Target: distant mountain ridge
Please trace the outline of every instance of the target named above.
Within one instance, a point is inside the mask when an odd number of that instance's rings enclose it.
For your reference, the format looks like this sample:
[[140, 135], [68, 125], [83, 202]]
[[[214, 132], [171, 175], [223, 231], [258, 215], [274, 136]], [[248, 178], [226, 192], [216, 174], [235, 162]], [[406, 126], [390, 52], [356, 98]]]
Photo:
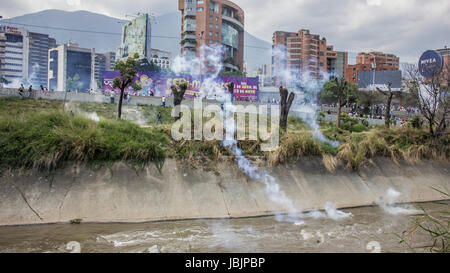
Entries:
[[[123, 20], [87, 11], [77, 11], [71, 12], [59, 10], [45, 10], [39, 12], [2, 20], [2, 24], [14, 25], [14, 23], [25, 24], [15, 26], [20, 27], [24, 27], [30, 31], [48, 34], [55, 39], [58, 44], [66, 43], [70, 41], [78, 43], [80, 47], [93, 48], [99, 53], [104, 53], [110, 51], [115, 52], [120, 43], [120, 38], [121, 28]], [[180, 54], [180, 42], [181, 14], [178, 12], [174, 12], [154, 17], [152, 24], [152, 48], [169, 51], [172, 53], [172, 58]], [[244, 61], [248, 63], [250, 72], [254, 69], [263, 65], [271, 63], [271, 44], [245, 32], [245, 38]]]

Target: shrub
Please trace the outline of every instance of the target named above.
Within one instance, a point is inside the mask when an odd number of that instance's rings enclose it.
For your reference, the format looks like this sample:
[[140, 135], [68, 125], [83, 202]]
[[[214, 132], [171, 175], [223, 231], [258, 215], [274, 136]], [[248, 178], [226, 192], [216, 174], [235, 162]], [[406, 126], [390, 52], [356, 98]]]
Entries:
[[351, 126], [350, 131], [355, 132], [359, 132], [357, 133], [367, 131], [368, 129], [365, 125], [361, 124], [355, 124]]
[[419, 129], [423, 127], [423, 120], [419, 117], [417, 116], [412, 118], [408, 121], [408, 125], [410, 128], [414, 128]]
[[361, 124], [365, 126], [365, 127], [369, 127], [370, 126], [368, 121], [366, 120], [368, 119], [363, 119], [362, 121], [361, 119]]

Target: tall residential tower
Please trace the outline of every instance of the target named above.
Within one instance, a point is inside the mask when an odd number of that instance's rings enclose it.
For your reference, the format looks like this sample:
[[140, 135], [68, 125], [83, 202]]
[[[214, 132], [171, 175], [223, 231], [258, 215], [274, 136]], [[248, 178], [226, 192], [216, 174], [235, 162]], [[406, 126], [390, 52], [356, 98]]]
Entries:
[[181, 55], [188, 58], [199, 57], [201, 54], [200, 49], [202, 45], [210, 45], [219, 44], [224, 46], [225, 50], [225, 55], [223, 56], [224, 68], [225, 71], [234, 71], [243, 70], [244, 56], [244, 11], [238, 6], [231, 1], [223, 0], [179, 0], [179, 9], [182, 13], [181, 42]]
[[323, 73], [330, 73], [341, 74], [340, 77], [344, 76], [348, 57], [346, 52], [338, 52], [334, 50], [332, 45], [328, 45], [326, 39], [316, 34], [311, 34], [309, 30], [302, 29], [297, 32], [292, 32], [276, 31], [273, 35], [272, 58], [272, 74], [275, 85], [285, 85], [282, 78], [286, 71], [302, 73], [307, 72], [314, 78], [319, 79], [323, 77]]

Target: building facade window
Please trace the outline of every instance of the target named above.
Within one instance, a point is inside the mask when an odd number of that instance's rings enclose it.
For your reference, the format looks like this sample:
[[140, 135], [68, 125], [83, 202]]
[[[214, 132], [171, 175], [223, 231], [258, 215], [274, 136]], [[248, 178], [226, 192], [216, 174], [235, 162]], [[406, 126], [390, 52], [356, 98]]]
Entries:
[[219, 13], [219, 4], [215, 2], [211, 1], [210, 4], [210, 11], [217, 14]]

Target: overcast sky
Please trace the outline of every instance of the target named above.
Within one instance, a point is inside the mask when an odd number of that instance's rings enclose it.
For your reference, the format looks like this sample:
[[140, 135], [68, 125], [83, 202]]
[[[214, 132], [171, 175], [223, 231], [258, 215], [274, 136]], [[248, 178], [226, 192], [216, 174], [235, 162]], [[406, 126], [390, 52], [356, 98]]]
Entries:
[[[247, 31], [261, 39], [271, 42], [272, 35], [275, 30], [292, 31], [297, 31], [302, 28], [310, 29], [312, 33], [326, 37], [329, 44], [334, 45], [336, 50], [355, 52], [375, 50], [396, 54], [401, 58], [401, 62], [416, 62], [420, 54], [427, 49], [435, 49], [450, 45], [450, 0], [445, 0], [235, 0], [234, 2], [245, 10], [245, 26]], [[178, 12], [177, 6], [178, 0], [135, 0], [131, 2], [120, 0], [0, 0], [0, 17], [9, 18], [46, 9], [60, 9], [70, 11], [85, 10], [124, 19], [126, 14], [134, 14], [138, 12], [145, 12], [160, 15], [171, 12]], [[349, 57], [354, 58], [356, 53], [351, 53]]]

